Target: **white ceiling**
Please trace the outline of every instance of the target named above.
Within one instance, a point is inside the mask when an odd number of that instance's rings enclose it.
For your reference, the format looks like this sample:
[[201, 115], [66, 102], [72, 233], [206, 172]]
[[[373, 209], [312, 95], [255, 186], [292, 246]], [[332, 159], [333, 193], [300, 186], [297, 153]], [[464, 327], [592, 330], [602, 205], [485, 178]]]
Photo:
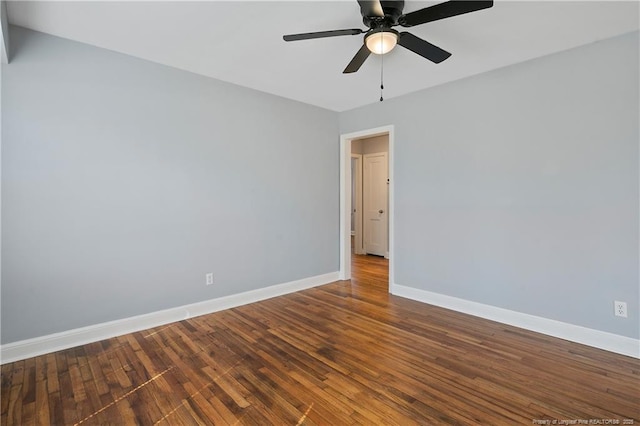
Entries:
[[[380, 57], [372, 54], [358, 73], [345, 75], [341, 72], [362, 44], [363, 35], [310, 40], [286, 43], [281, 38], [285, 34], [348, 28], [364, 28], [356, 0], [336, 1], [209, 1], [191, 2], [177, 1], [109, 2], [9, 1], [7, 6], [9, 23], [119, 52], [336, 111], [342, 111], [378, 101], [380, 94]], [[492, 8], [415, 27], [407, 30], [454, 54], [448, 60], [436, 65], [409, 51], [399, 47], [384, 57], [385, 99], [398, 96], [483, 72], [637, 30], [639, 26], [639, 1], [536, 1], [498, 1]], [[405, 13], [438, 3], [433, 1], [405, 1]]]

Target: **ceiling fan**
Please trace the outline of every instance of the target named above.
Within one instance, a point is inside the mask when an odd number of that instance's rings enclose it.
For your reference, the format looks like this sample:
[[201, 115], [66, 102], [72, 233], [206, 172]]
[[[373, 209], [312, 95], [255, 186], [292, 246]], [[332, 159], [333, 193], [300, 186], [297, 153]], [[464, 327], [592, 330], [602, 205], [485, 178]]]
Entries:
[[404, 6], [404, 0], [358, 0], [363, 18], [363, 23], [370, 29], [347, 29], [295, 34], [282, 36], [285, 41], [294, 41], [348, 35], [356, 35], [365, 33], [363, 46], [359, 50], [342, 73], [352, 73], [358, 71], [362, 65], [371, 53], [380, 54], [388, 53], [398, 44], [435, 63], [439, 63], [450, 57], [450, 53], [408, 32], [399, 32], [391, 27], [395, 26], [410, 27], [492, 7], [494, 1], [462, 1], [452, 0], [405, 14], [402, 13]]

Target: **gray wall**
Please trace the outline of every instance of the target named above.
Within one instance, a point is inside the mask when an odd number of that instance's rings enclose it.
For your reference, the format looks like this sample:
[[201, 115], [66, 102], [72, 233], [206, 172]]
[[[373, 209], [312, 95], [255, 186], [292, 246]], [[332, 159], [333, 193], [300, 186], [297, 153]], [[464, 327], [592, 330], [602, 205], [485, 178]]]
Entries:
[[[12, 27], [12, 64], [2, 67], [2, 344], [331, 272], [338, 269], [338, 134], [395, 124], [396, 283], [623, 335], [638, 338], [638, 222], [639, 216], [638, 159], [638, 32], [339, 114], [99, 49]], [[614, 318], [612, 300], [628, 301], [630, 319]], [[216, 285], [205, 287], [204, 273], [215, 272]]]
[[[338, 114], [104, 50], [23, 29], [11, 27], [12, 63], [2, 68], [2, 344], [305, 278], [338, 270], [338, 177]], [[205, 286], [206, 272], [215, 272], [215, 286]]]
[[[629, 34], [354, 110], [340, 113], [340, 132], [347, 133], [391, 124], [395, 125], [395, 283], [634, 338], [639, 338], [639, 173], [639, 45], [637, 32]], [[628, 302], [629, 319], [616, 318], [613, 314], [613, 300]]]

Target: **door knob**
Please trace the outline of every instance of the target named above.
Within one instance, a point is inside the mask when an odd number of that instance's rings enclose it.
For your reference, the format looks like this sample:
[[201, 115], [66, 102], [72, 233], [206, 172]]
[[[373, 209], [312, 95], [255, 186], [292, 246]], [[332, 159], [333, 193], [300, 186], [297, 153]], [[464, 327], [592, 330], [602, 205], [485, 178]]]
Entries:
[[377, 212], [380, 214], [384, 213], [384, 210], [381, 209]]

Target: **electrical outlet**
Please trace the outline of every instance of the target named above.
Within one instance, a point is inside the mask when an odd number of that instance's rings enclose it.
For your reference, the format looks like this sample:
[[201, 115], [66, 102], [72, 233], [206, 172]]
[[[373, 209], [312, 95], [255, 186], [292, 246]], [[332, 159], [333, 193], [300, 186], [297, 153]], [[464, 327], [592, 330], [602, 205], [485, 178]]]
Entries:
[[623, 317], [627, 318], [627, 303], [625, 302], [618, 301], [614, 301], [614, 312], [615, 316]]
[[213, 273], [207, 273], [206, 276], [206, 285], [212, 285], [214, 282], [214, 278]]

